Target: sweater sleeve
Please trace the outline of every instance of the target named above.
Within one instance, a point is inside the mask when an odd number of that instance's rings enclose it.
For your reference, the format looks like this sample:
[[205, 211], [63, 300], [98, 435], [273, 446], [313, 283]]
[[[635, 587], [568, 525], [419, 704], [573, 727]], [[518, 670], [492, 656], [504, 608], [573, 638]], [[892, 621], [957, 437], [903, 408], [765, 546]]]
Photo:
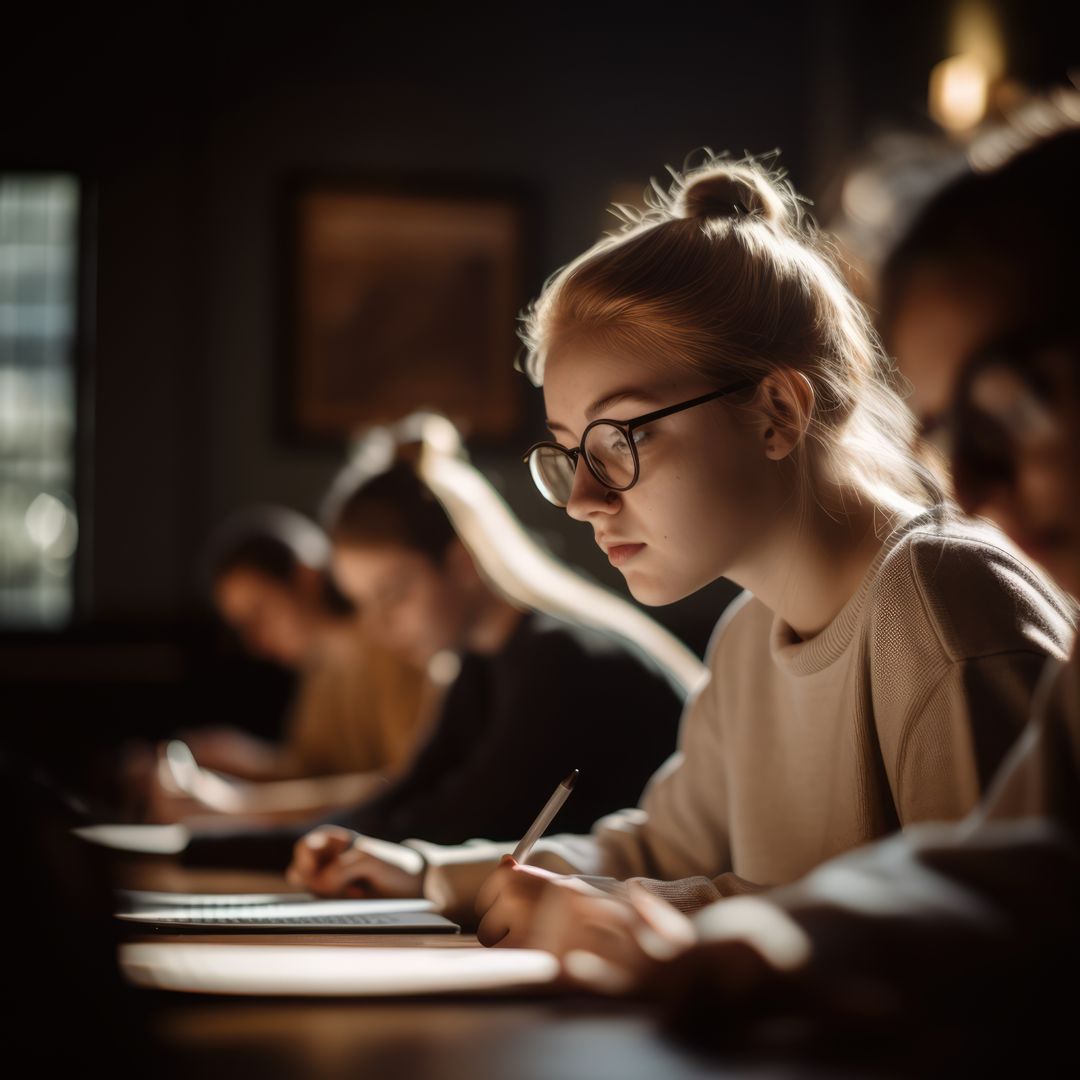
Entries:
[[[917, 824], [902, 833], [831, 860], [800, 881], [750, 901], [779, 909], [808, 937], [812, 959], [800, 978], [812, 1001], [830, 988], [860, 980], [877, 983], [900, 1001], [942, 1015], [965, 1009], [985, 1026], [988, 1009], [1000, 1007], [1008, 1024], [1016, 1024], [1016, 1008], [1032, 1007], [1033, 1015], [1053, 1006], [1063, 980], [1071, 982], [1080, 959], [1080, 932], [1076, 918], [1080, 898], [1080, 657], [1067, 664], [1047, 662], [1033, 704], [1033, 718], [976, 811], [955, 824]], [[697, 916], [699, 935], [704, 941], [738, 931], [737, 913], [721, 903]]]
[[686, 914], [692, 914], [719, 900], [735, 896], [750, 895], [763, 891], [766, 887], [755, 884], [731, 872], [727, 872], [715, 878], [699, 875], [672, 880], [639, 877], [635, 877], [622, 881], [614, 878], [579, 875], [580, 879], [601, 891], [618, 898], [626, 899], [629, 885], [636, 884], [664, 900]]
[[724, 766], [720, 728], [712, 677], [689, 704], [682, 723], [678, 750], [653, 777], [644, 792], [639, 809], [623, 811], [600, 820], [593, 831], [597, 850], [595, 871], [620, 879], [643, 877], [669, 880], [716, 873], [730, 867]]
[[[725, 779], [721, 727], [713, 674], [685, 708], [680, 726], [678, 749], [650, 779], [638, 807], [601, 817], [589, 835], [555, 835], [539, 841], [529, 862], [558, 873], [583, 875], [603, 890], [619, 892], [625, 879], [637, 879], [689, 911], [738, 887], [730, 869]], [[461, 915], [471, 911], [472, 897], [499, 860], [514, 845], [478, 843], [450, 848], [409, 840], [427, 859], [425, 893], [446, 911]], [[715, 672], [724, 629], [743, 602], [736, 600], [715, 630], [707, 655], [709, 670]]]
[[[831, 861], [800, 883], [766, 893], [769, 902], [786, 907], [811, 933], [822, 964], [839, 963], [837, 936], [850, 935], [852, 941], [898, 965], [892, 977], [915, 980], [918, 963], [903, 961], [906, 948], [930, 962], [944, 937], [956, 933], [958, 941], [993, 943], [1003, 908], [1010, 918], [1047, 916], [1060, 930], [1072, 901], [1045, 894], [1050, 881], [1080, 873], [1080, 783], [1080, 667], [1021, 652], [952, 664], [909, 724], [897, 804], [905, 825], [964, 818], [956, 824], [920, 824], [897, 837]], [[717, 878], [694, 877], [673, 881], [640, 880], [642, 885], [688, 914], [701, 910], [713, 901], [763, 890], [729, 872]], [[1007, 755], [1002, 747], [1013, 740], [1011, 720], [1029, 700], [1034, 717]], [[986, 784], [983, 774], [1004, 753], [1005, 760], [981, 804], [978, 793]], [[1007, 718], [995, 727], [970, 723], [976, 709]], [[591, 882], [617, 895], [626, 889], [625, 882]], [[896, 941], [905, 942], [898, 957], [891, 954]], [[1026, 824], [994, 828], [1024, 818]], [[1002, 741], [979, 744], [992, 734]], [[974, 802], [977, 810], [962, 818]]]
[[1000, 771], [979, 810], [980, 819], [990, 822], [1036, 816], [1051, 817], [1063, 824], [1080, 843], [1080, 687], [1080, 656], [1079, 652], [1067, 665], [1048, 660], [1033, 709], [1038, 721], [1028, 725]]
[[951, 662], [923, 699], [914, 701], [894, 740], [883, 732], [882, 749], [900, 823], [905, 826], [917, 822], [958, 819], [974, 808], [1021, 731], [1028, 714], [1047, 656], [1033, 651], [1017, 650]]

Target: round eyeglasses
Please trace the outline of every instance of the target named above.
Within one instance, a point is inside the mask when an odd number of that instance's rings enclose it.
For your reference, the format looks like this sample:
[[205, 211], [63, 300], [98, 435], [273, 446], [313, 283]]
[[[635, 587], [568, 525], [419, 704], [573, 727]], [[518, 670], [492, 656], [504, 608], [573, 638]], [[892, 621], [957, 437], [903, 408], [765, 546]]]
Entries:
[[638, 429], [652, 422], [753, 386], [753, 381], [744, 380], [707, 394], [624, 421], [599, 418], [590, 422], [583, 431], [579, 446], [571, 449], [554, 442], [539, 442], [528, 449], [523, 458], [539, 491], [553, 505], [564, 508], [568, 505], [579, 458], [584, 460], [590, 472], [599, 483], [610, 490], [622, 492], [631, 489], [639, 479]]

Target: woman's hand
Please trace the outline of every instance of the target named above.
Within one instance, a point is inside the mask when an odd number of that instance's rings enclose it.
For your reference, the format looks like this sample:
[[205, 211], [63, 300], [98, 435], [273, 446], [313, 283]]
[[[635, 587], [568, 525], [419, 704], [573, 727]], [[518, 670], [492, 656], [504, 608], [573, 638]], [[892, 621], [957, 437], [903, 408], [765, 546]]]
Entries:
[[541, 899], [527, 944], [553, 952], [561, 961], [565, 980], [598, 992], [618, 994], [636, 992], [658, 966], [692, 946], [696, 937], [691, 923], [681, 912], [633, 882], [623, 898], [580, 889], [547, 890]]
[[[812, 955], [810, 939], [799, 925], [781, 908], [763, 898], [749, 896], [724, 899], [701, 910], [687, 924], [692, 936], [691, 943], [663, 958], [654, 952], [652, 964], [640, 974], [638, 989], [647, 996], [666, 1002], [669, 1013], [682, 1025], [716, 1025], [719, 1014], [734, 1017], [761, 1014], [795, 999]], [[663, 904], [657, 897], [651, 897], [652, 905]]]
[[365, 836], [338, 826], [324, 825], [303, 836], [294, 847], [293, 860], [286, 872], [286, 880], [292, 885], [304, 888], [318, 896], [352, 898], [393, 898], [422, 896], [423, 858], [410, 848]]
[[537, 867], [521, 865], [506, 855], [495, 872], [486, 880], [477, 897], [476, 911], [479, 918], [478, 937], [482, 944], [490, 946], [542, 948], [563, 959], [573, 953], [584, 952], [634, 971], [652, 955], [669, 956], [675, 947], [683, 947], [693, 941], [693, 933], [685, 917], [635, 884], [630, 886], [631, 903], [612, 896], [575, 877], [557, 874]]
[[240, 729], [229, 727], [208, 727], [208, 728], [181, 731], [177, 737], [187, 745], [200, 767], [226, 773], [242, 779], [252, 780], [275, 779], [280, 775], [283, 758], [281, 747]]
[[666, 1002], [671, 1011], [693, 1025], [699, 1019], [698, 1001], [727, 1004], [740, 1011], [787, 997], [794, 973], [808, 960], [808, 943], [800, 930], [778, 910], [754, 897], [732, 898], [711, 906], [692, 920], [639, 884], [631, 882], [623, 896], [610, 895], [576, 878], [518, 864], [508, 855], [484, 884], [477, 898], [478, 938], [486, 946], [543, 948], [560, 958], [563, 981], [599, 994], [644, 996]]
[[604, 895], [573, 878], [544, 870], [538, 867], [518, 864], [510, 855], [503, 857], [497, 869], [486, 879], [477, 896], [475, 909], [479, 922], [477, 932], [478, 939], [484, 946], [523, 947], [530, 933], [537, 906], [546, 889], [578, 891], [584, 889], [598, 895]]

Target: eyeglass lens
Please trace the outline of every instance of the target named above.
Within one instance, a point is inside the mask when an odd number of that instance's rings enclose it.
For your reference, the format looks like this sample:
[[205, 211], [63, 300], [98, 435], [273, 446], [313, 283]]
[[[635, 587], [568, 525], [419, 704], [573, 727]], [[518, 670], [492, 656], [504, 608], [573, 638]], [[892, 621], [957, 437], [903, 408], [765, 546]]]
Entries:
[[529, 456], [529, 468], [534, 481], [543, 496], [555, 506], [566, 507], [573, 487], [575, 469], [574, 460], [564, 451], [552, 446], [540, 446]]
[[630, 440], [623, 429], [609, 423], [598, 423], [588, 429], [582, 449], [590, 465], [601, 482], [616, 490], [623, 490], [629, 487], [634, 480], [635, 462]]

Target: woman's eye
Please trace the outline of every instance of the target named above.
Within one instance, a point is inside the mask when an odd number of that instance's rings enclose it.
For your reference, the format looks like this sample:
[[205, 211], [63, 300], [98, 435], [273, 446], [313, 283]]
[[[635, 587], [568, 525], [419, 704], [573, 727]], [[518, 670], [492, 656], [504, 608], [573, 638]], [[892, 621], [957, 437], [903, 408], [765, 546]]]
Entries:
[[[631, 452], [629, 439], [621, 432], [615, 432], [608, 441], [608, 451], [614, 454], [629, 456]], [[648, 440], [648, 435], [645, 431], [638, 429], [630, 433], [634, 446], [639, 447]]]

